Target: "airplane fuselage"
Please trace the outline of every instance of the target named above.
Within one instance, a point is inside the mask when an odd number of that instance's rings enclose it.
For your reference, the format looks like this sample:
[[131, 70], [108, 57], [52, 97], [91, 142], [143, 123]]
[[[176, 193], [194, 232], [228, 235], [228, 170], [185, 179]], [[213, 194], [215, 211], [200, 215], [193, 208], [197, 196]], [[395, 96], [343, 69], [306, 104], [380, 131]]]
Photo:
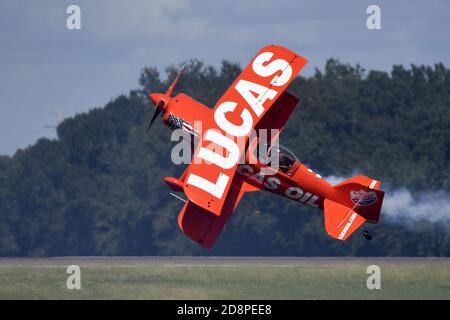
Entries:
[[259, 189], [265, 190], [278, 195], [315, 208], [323, 208], [323, 202], [325, 198], [333, 197], [334, 190], [332, 185], [325, 180], [319, 175], [315, 173], [305, 165], [297, 161], [289, 170], [285, 172], [272, 168], [268, 166], [264, 166], [259, 163], [255, 164], [242, 164], [238, 167], [237, 171], [241, 176], [245, 177], [245, 182]]
[[[258, 190], [265, 190], [278, 195], [315, 208], [323, 208], [323, 201], [327, 198], [334, 200], [338, 196], [337, 192], [330, 183], [325, 180], [318, 174], [314, 172], [304, 164], [297, 160], [292, 164], [288, 170], [276, 169], [258, 162], [241, 164], [238, 166], [237, 173], [244, 178], [247, 183], [253, 186]], [[180, 94], [171, 100], [168, 106], [170, 110], [163, 119], [165, 124], [172, 130], [177, 129], [170, 120], [174, 117], [186, 123], [188, 127], [193, 127], [194, 121], [201, 121], [207, 114], [212, 112], [211, 109], [190, 97], [184, 94]], [[190, 139], [195, 139], [193, 131]], [[196, 134], [197, 137], [201, 132]]]

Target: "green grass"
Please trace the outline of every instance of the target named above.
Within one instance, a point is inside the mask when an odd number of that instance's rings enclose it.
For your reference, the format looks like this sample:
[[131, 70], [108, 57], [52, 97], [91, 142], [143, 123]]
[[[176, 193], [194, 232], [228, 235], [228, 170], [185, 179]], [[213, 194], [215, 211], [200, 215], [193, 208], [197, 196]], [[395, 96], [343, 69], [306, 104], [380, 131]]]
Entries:
[[[285, 262], [263, 263], [256, 261], [250, 261], [222, 264], [199, 261], [197, 265], [192, 263], [162, 262], [155, 263], [151, 261], [136, 263], [132, 260], [91, 262], [85, 259], [78, 261], [81, 268], [81, 290], [68, 290], [66, 286], [67, 277], [66, 268], [68, 264], [77, 264], [75, 260], [66, 262], [40, 259], [40, 263], [16, 262], [0, 262], [0, 299], [450, 299], [450, 260], [425, 259], [408, 261], [366, 259], [350, 260], [339, 259], [326, 261], [316, 260], [303, 260], [290, 263]], [[368, 290], [366, 286], [367, 276], [366, 269], [369, 264], [378, 264], [381, 269], [381, 290]]]

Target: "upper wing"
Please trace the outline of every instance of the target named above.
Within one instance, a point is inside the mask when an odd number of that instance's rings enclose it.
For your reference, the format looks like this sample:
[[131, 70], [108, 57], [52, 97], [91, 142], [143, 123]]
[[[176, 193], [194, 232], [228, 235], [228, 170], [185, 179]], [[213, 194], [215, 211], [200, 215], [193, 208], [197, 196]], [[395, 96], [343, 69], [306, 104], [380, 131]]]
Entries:
[[263, 129], [267, 129], [267, 141], [271, 144], [276, 140], [283, 129], [287, 121], [297, 105], [298, 101], [298, 98], [284, 91], [269, 110], [268, 110], [255, 128], [257, 130]]
[[184, 189], [185, 193], [193, 204], [217, 215], [222, 214], [237, 167], [245, 148], [250, 130], [255, 128], [306, 63], [306, 59], [283, 47], [271, 45], [263, 48], [255, 57], [228, 89], [215, 105], [212, 115], [203, 121], [203, 135], [193, 157], [193, 163], [188, 167]]

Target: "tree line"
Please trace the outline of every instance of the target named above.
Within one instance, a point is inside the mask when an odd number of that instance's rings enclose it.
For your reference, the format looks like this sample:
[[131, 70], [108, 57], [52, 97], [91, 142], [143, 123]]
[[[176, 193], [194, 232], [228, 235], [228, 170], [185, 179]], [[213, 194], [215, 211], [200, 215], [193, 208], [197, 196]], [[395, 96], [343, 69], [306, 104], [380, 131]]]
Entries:
[[[382, 215], [380, 224], [367, 227], [374, 235], [373, 241], [367, 241], [356, 233], [347, 243], [330, 239], [324, 230], [322, 212], [263, 192], [245, 195], [212, 251], [205, 250], [190, 241], [178, 229], [177, 216], [183, 204], [169, 195], [162, 177], [179, 175], [185, 168], [170, 163], [170, 130], [157, 121], [147, 135], [145, 127], [153, 112], [153, 107], [145, 95], [150, 92], [165, 92], [177, 71], [177, 66], [168, 66], [164, 79], [154, 67], [143, 67], [139, 79], [139, 88], [112, 100], [103, 107], [66, 119], [57, 128], [57, 139], [40, 139], [35, 144], [17, 152], [12, 157], [0, 155], [0, 256], [121, 255], [211, 255], [346, 256], [450, 256], [449, 224], [443, 223], [398, 221]], [[415, 194], [423, 192], [450, 192], [450, 70], [440, 63], [433, 66], [393, 66], [391, 72], [370, 71], [331, 59], [311, 77], [297, 77], [288, 90], [301, 99], [279, 141], [295, 152], [303, 162], [324, 176], [349, 176], [359, 173], [381, 180], [384, 189], [406, 188]], [[183, 92], [211, 107], [240, 73], [241, 66], [224, 60], [219, 68], [205, 65], [200, 61], [190, 60], [174, 92]]]

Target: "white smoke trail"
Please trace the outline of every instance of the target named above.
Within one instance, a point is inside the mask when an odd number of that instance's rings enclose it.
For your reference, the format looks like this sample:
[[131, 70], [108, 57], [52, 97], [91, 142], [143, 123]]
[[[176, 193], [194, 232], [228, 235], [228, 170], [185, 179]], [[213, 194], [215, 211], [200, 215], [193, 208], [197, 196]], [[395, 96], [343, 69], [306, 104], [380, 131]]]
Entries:
[[350, 178], [352, 176], [346, 177], [341, 177], [330, 175], [332, 176], [325, 177], [326, 182], [327, 181], [334, 186], [335, 185], [340, 183]]
[[385, 214], [389, 217], [396, 219], [410, 218], [410, 219], [415, 221], [420, 220], [426, 220], [432, 222], [450, 222], [450, 196], [446, 193], [442, 191], [430, 193], [432, 192], [419, 193], [416, 197], [409, 191], [403, 188], [402, 190], [386, 191], [385, 197], [383, 202], [382, 211]]
[[[450, 222], [450, 195], [444, 191], [432, 192], [411, 193], [410, 191], [404, 188], [397, 190], [382, 189], [385, 191], [385, 195], [382, 207], [382, 216], [398, 221], [399, 220], [410, 220], [415, 221], [424, 220], [432, 222]], [[335, 185], [349, 178], [350, 177], [342, 177], [330, 176], [325, 179], [332, 184]]]

